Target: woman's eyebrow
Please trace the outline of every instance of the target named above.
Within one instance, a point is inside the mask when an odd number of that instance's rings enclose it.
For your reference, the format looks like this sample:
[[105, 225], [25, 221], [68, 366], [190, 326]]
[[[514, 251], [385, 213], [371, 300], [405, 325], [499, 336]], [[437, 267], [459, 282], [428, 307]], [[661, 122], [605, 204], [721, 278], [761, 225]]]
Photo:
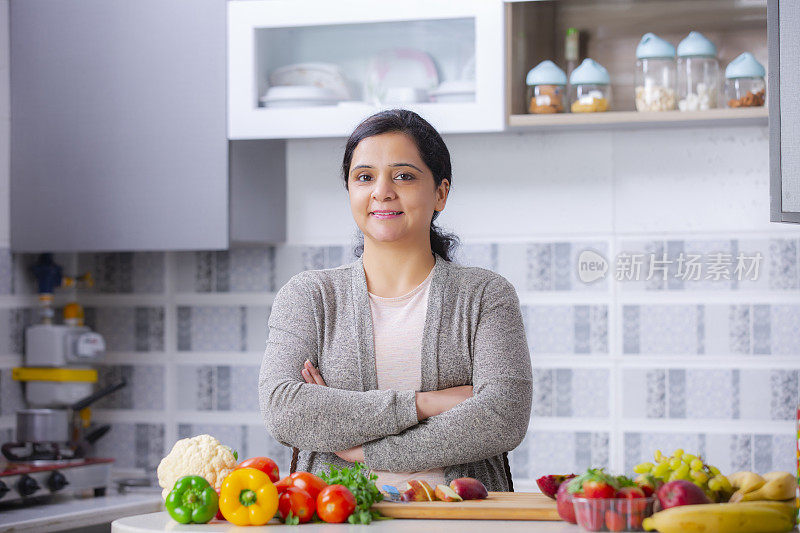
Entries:
[[[407, 166], [415, 169], [420, 172], [424, 172], [420, 168], [410, 163], [401, 162], [399, 163], [393, 163], [388, 166], [393, 167], [398, 167]], [[370, 165], [363, 164], [355, 166], [351, 170], [356, 170], [362, 168], [375, 168]]]

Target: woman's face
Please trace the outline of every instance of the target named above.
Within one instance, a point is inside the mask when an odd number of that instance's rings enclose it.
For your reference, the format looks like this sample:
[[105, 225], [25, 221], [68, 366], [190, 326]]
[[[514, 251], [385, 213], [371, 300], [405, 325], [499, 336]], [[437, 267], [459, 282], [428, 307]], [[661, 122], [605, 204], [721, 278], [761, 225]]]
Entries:
[[[351, 210], [354, 220], [366, 238], [378, 242], [429, 242], [430, 226], [434, 210], [441, 211], [445, 206], [449, 185], [446, 179], [437, 187], [431, 171], [423, 162], [414, 141], [404, 133], [392, 132], [364, 138], [355, 148], [351, 162], [348, 178], [348, 187]], [[397, 216], [381, 215], [380, 211], [401, 212]]]

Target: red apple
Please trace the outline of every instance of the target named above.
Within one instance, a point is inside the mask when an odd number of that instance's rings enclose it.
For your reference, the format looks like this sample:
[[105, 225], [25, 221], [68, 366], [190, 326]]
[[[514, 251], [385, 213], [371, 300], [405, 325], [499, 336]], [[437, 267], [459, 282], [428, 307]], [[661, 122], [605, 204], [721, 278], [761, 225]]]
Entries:
[[561, 484], [556, 494], [557, 507], [557, 511], [560, 517], [565, 521], [573, 524], [577, 524], [573, 502], [574, 495], [567, 490], [571, 482], [568, 481]]
[[684, 505], [705, 504], [711, 503], [704, 491], [694, 484], [685, 480], [675, 480], [667, 483], [658, 489], [657, 496], [662, 508], [665, 509]]
[[451, 480], [450, 486], [459, 496], [465, 500], [480, 499], [484, 499], [488, 497], [488, 492], [484, 485], [477, 479], [468, 477], [464, 477]]

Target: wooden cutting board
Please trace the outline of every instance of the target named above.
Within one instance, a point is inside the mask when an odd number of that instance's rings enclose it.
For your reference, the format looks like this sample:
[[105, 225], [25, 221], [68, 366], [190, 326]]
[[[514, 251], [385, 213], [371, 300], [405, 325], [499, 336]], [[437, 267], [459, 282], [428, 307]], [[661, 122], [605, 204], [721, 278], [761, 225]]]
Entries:
[[484, 500], [469, 500], [461, 502], [416, 502], [404, 503], [384, 501], [373, 505], [373, 509], [378, 510], [382, 515], [395, 518], [416, 519], [476, 519], [499, 520], [535, 520], [544, 521], [561, 520], [557, 513], [555, 501], [539, 493], [513, 492], [489, 492], [488, 498]]

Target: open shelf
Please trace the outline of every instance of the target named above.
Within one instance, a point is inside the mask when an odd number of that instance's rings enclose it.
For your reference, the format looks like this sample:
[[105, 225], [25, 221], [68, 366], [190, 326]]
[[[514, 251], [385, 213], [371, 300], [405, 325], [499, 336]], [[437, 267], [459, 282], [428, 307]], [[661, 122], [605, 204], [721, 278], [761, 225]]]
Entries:
[[704, 127], [709, 126], [750, 125], [768, 125], [768, 107], [755, 107], [743, 109], [717, 109], [687, 112], [676, 111], [658, 112], [648, 112], [626, 111], [591, 113], [566, 113], [546, 115], [526, 114], [509, 116], [509, 131], [519, 130], [556, 129], [560, 128], [579, 129], [602, 128], [606, 129], [643, 128], [678, 126]]

